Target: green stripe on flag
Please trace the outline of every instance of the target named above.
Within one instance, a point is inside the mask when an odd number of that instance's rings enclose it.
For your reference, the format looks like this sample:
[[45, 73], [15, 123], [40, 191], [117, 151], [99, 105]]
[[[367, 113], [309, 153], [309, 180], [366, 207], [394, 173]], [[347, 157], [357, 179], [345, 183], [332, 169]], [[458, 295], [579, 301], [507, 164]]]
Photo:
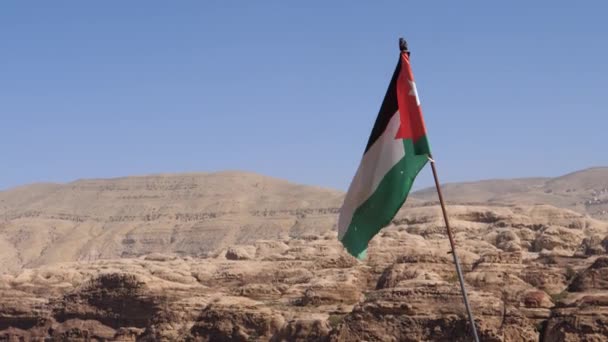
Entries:
[[417, 140], [414, 144], [414, 153], [418, 155], [430, 155], [430, 147], [427, 136], [425, 135]]
[[422, 155], [415, 153], [420, 150], [429, 151], [428, 144], [426, 137], [422, 137], [415, 145], [410, 138], [403, 140], [405, 155], [398, 163], [393, 166], [380, 182], [375, 192], [360, 206], [356, 210], [346, 233], [341, 241], [349, 253], [360, 259], [364, 258], [368, 243], [383, 227], [387, 226], [404, 203], [418, 173], [425, 165], [428, 160], [426, 154]]

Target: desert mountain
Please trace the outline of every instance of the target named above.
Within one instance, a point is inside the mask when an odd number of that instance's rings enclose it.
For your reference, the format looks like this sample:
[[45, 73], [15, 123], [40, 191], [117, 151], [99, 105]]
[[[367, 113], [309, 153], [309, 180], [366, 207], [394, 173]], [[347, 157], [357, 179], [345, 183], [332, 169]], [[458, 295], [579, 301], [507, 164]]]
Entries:
[[[240, 172], [220, 172], [212, 173], [174, 174], [102, 179], [80, 180], [65, 184], [33, 184], [0, 192], [0, 272], [60, 262], [133, 257], [159, 252], [193, 256], [200, 256], [236, 244], [248, 244], [260, 239], [282, 239], [326, 232], [333, 229], [343, 196], [342, 192], [297, 184], [256, 174]], [[600, 219], [608, 219], [608, 168], [593, 168], [554, 178], [539, 178], [485, 181], [470, 183], [448, 184], [444, 187], [448, 202], [458, 204], [549, 204], [578, 211]], [[436, 194], [432, 188], [414, 193], [406, 205], [413, 206], [436, 201]]]
[[[599, 219], [608, 219], [608, 167], [596, 167], [575, 172], [556, 178], [532, 178], [497, 180], [489, 180], [473, 182], [445, 184], [443, 188], [447, 201], [451, 203], [468, 204], [466, 203], [477, 204], [481, 203], [490, 204], [527, 204], [531, 205], [548, 204], [559, 207], [572, 209]], [[436, 201], [437, 196], [433, 187], [413, 193], [413, 197], [423, 201]]]
[[[470, 337], [439, 208], [431, 191], [417, 192], [389, 226], [371, 241], [367, 260], [358, 261], [345, 253], [333, 231], [343, 193], [246, 173], [223, 172], [206, 174], [159, 175], [101, 180], [81, 180], [66, 184], [36, 184], [0, 192], [0, 340], [241, 341], [470, 341]], [[606, 204], [606, 169], [590, 169], [553, 179], [530, 179], [493, 181], [446, 185], [451, 220], [479, 332], [483, 341], [605, 341], [608, 331], [608, 222], [599, 219]]]
[[[346, 254], [333, 232], [291, 238], [262, 240], [246, 245], [232, 246], [215, 254], [199, 257], [155, 253], [139, 257], [49, 264], [0, 277], [0, 340], [225, 341], [314, 341], [323, 342], [378, 341], [470, 341], [464, 310], [438, 205], [410, 208], [400, 213], [393, 224], [377, 236], [370, 245], [368, 258], [361, 262]], [[454, 205], [450, 207], [457, 244], [481, 341], [605, 341], [608, 334], [608, 256], [608, 224], [569, 210], [546, 206], [470, 206]]]
[[285, 181], [250, 173], [234, 172], [144, 176], [112, 179], [81, 180], [66, 184], [35, 184], [0, 192], [0, 272], [57, 262], [114, 258], [136, 256], [157, 252], [199, 256], [216, 249], [235, 244], [251, 243], [259, 239], [282, 238], [331, 230], [343, 196], [340, 192], [309, 186], [296, 185]]

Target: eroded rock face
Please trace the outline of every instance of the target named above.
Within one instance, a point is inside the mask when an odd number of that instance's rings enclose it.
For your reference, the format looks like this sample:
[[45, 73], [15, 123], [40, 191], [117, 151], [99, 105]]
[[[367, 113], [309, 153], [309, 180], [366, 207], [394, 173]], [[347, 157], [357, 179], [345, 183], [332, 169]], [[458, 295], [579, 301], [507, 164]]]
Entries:
[[[369, 295], [364, 302], [356, 306], [354, 310], [346, 316], [343, 322], [335, 331], [333, 338], [338, 341], [365, 340], [381, 340], [388, 336], [390, 340], [399, 341], [444, 340], [469, 340], [467, 325], [462, 306], [462, 301], [457, 284], [452, 284], [445, 282], [430, 284], [423, 281], [416, 285], [378, 290]], [[473, 292], [470, 296], [484, 323], [500, 323], [502, 314], [502, 306], [500, 300], [488, 294]]]
[[608, 339], [608, 257], [602, 256], [597, 259], [589, 266], [581, 271], [574, 277], [567, 290], [561, 293], [556, 299], [556, 306], [552, 312], [552, 316], [546, 323], [544, 334], [545, 340], [554, 341], [603, 341]]
[[[470, 341], [470, 335], [448, 241], [442, 228], [440, 209], [435, 206], [409, 207], [398, 215], [393, 224], [371, 241], [367, 260], [359, 261], [347, 255], [332, 231], [287, 239], [268, 239], [221, 248], [202, 257], [157, 252], [136, 258], [82, 261], [49, 265], [0, 276], [0, 340], [92, 340], [152, 341], [161, 340], [215, 341]], [[572, 212], [550, 207], [450, 206], [456, 241], [479, 334], [484, 341], [603, 341], [608, 333], [608, 257], [598, 249], [608, 232], [608, 224]]]
[[281, 329], [284, 324], [284, 317], [279, 313], [271, 309], [253, 301], [240, 297], [235, 298], [227, 297], [222, 297], [215, 301], [204, 308], [191, 329], [192, 340], [199, 341], [237, 341], [268, 340]]
[[343, 197], [341, 192], [309, 186], [293, 184], [286, 181], [249, 173], [236, 172], [174, 174], [108, 179], [81, 180], [66, 184], [46, 184], [26, 186], [6, 191], [0, 191], [0, 274], [5, 271], [16, 272], [26, 266], [30, 268], [64, 262], [122, 258], [134, 258], [155, 253], [169, 253], [184, 256], [200, 257], [217, 250], [241, 244], [226, 257], [251, 258], [245, 247], [261, 239], [275, 240], [308, 234], [316, 235], [330, 229], [335, 222]]
[[256, 249], [254, 246], [236, 246], [228, 248], [225, 254], [225, 258], [229, 260], [250, 260], [254, 258]]
[[593, 262], [593, 264], [575, 277], [568, 288], [568, 291], [573, 292], [581, 292], [593, 290], [608, 290], [608, 257], [600, 257]]

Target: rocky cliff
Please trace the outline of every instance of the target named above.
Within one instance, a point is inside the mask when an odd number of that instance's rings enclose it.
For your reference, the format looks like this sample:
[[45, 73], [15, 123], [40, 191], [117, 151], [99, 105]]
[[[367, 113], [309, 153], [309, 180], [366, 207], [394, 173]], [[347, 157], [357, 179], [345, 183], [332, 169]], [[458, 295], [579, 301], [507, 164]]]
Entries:
[[259, 239], [279, 239], [331, 230], [336, 218], [343, 194], [337, 191], [293, 184], [288, 182], [254, 174], [238, 172], [221, 172], [206, 174], [159, 175], [101, 180], [81, 180], [66, 184], [37, 184], [0, 192], [0, 273], [61, 262], [136, 257], [156, 252], [173, 253], [184, 256], [203, 256], [212, 251], [235, 244], [251, 243]]
[[[133, 257], [44, 264], [0, 276], [0, 340], [102, 340], [143, 341], [169, 340], [208, 341], [469, 341], [468, 328], [439, 208], [429, 205], [403, 209], [392, 224], [372, 241], [367, 260], [359, 261], [344, 253], [333, 232], [329, 230], [228, 245], [204, 255], [191, 256], [173, 252], [149, 253]], [[535, 206], [518, 205], [468, 206], [454, 205], [449, 208], [470, 297], [481, 337], [485, 341], [605, 341], [608, 335], [608, 224], [576, 212], [545, 205]]]

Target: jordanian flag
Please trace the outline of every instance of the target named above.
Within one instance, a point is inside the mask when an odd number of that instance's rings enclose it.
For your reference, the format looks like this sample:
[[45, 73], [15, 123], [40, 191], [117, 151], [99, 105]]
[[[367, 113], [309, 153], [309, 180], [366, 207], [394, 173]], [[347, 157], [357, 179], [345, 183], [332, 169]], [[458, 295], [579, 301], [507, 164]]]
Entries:
[[430, 154], [429, 146], [417, 91], [410, 65], [409, 54], [405, 51], [402, 52], [372, 131], [360, 164], [348, 191], [341, 209], [338, 224], [339, 238], [349, 253], [358, 258], [363, 258], [369, 241], [381, 229], [389, 224], [405, 201], [416, 176], [425, 165]]

